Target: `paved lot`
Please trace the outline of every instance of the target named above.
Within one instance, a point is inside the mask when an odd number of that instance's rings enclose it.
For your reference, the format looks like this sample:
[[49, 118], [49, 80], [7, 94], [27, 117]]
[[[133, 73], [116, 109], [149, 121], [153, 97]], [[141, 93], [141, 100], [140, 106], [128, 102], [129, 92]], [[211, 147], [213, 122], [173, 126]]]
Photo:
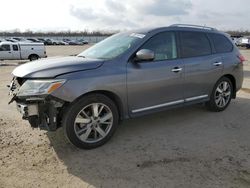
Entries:
[[[229, 188], [250, 187], [250, 66], [247, 61], [245, 65], [245, 78], [243, 88], [238, 94], [237, 100], [233, 100], [227, 111], [219, 113], [208, 112], [202, 105], [197, 105], [163, 112], [145, 117], [124, 121], [120, 126], [114, 137], [103, 147], [88, 151], [77, 149], [66, 141], [61, 130], [51, 133], [30, 128], [26, 121], [22, 121], [20, 115], [16, 112], [14, 104], [6, 105], [9, 99], [6, 86], [11, 79], [11, 72], [20, 61], [4, 61], [0, 69], [0, 183], [0, 187], [117, 187], [149, 187], [218, 188]], [[47, 47], [48, 56], [78, 54], [84, 47], [66, 47]], [[243, 55], [250, 60], [250, 50], [242, 50]]]

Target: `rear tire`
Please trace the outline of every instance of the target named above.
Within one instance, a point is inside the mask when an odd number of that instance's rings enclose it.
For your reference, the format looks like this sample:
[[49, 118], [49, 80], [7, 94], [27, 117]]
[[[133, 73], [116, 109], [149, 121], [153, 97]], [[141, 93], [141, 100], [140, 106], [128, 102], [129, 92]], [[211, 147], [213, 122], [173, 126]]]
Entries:
[[100, 146], [104, 144], [111, 138], [114, 133], [116, 129], [118, 124], [119, 116], [117, 108], [114, 102], [110, 99], [104, 95], [100, 94], [92, 94], [83, 97], [75, 102], [69, 106], [64, 115], [63, 121], [62, 121], [64, 132], [69, 141], [74, 145], [79, 148], [86, 149], [92, 149]]
[[34, 61], [38, 59], [40, 57], [38, 55], [32, 54], [34, 55], [30, 55], [29, 59], [30, 61]]
[[212, 111], [217, 112], [225, 110], [228, 106], [230, 104], [233, 93], [233, 87], [232, 83], [230, 79], [226, 77], [222, 77], [222, 78], [218, 80], [214, 87], [210, 97], [210, 99], [206, 104], [208, 110]]

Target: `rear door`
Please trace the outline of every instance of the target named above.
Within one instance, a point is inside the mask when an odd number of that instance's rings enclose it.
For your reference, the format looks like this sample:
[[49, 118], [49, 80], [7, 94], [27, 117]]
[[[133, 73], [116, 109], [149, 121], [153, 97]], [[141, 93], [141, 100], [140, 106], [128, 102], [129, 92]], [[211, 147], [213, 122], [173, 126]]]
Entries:
[[18, 45], [17, 44], [13, 44], [12, 47], [12, 59], [16, 59], [16, 60], [20, 59], [20, 50]]
[[0, 59], [3, 60], [7, 60], [12, 59], [12, 52], [10, 44], [2, 44], [0, 47]]
[[182, 60], [184, 64], [185, 68], [185, 101], [190, 102], [198, 100], [203, 100], [208, 98], [211, 91], [214, 85], [221, 75], [223, 70], [223, 65], [221, 56], [213, 53], [213, 48], [208, 36], [205, 32], [183, 31], [179, 32], [180, 42], [181, 43], [180, 48]]
[[146, 112], [157, 110], [161, 108], [184, 103], [183, 96], [183, 77], [182, 73], [183, 69], [182, 65], [180, 61], [177, 57], [177, 53], [176, 40], [175, 32], [163, 32], [157, 34], [148, 40], [140, 49], [148, 49], [154, 51], [155, 55], [155, 60], [148, 62], [129, 62], [127, 65], [127, 83], [128, 97], [129, 109], [132, 114], [143, 113], [148, 113]]
[[230, 52], [234, 51], [233, 50], [233, 45], [229, 38], [228, 38], [222, 34], [215, 33], [211, 33], [207, 36], [209, 36], [213, 44], [215, 52], [216, 55], [222, 58], [222, 60], [224, 71], [227, 66], [235, 65], [234, 58], [235, 60], [235, 54]]

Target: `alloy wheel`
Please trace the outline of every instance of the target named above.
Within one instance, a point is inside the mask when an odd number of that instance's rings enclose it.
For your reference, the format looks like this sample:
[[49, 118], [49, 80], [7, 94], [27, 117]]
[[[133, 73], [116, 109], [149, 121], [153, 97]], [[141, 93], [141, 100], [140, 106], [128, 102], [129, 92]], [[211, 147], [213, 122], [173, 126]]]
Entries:
[[113, 116], [112, 112], [109, 107], [102, 103], [91, 103], [83, 108], [77, 115], [74, 122], [74, 130], [77, 137], [82, 141], [86, 143], [93, 143], [97, 142], [101, 140], [105, 137], [107, 136], [111, 129], [113, 124]]
[[224, 108], [228, 103], [230, 101], [231, 95], [231, 85], [226, 81], [221, 81], [223, 82], [219, 83], [215, 91], [215, 101], [216, 105], [220, 108]]

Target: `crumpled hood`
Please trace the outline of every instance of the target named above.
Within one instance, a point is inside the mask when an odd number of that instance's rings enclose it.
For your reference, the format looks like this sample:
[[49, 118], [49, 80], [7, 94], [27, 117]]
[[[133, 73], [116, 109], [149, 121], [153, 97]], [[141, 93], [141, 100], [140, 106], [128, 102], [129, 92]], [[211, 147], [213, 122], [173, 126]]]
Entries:
[[89, 59], [81, 57], [73, 56], [69, 56], [71, 57], [61, 57], [44, 59], [26, 63], [15, 68], [12, 74], [17, 77], [34, 78], [50, 78], [55, 77], [58, 75], [64, 74], [66, 73], [80, 71], [93, 69], [97, 68], [103, 64], [103, 60], [91, 59]]

